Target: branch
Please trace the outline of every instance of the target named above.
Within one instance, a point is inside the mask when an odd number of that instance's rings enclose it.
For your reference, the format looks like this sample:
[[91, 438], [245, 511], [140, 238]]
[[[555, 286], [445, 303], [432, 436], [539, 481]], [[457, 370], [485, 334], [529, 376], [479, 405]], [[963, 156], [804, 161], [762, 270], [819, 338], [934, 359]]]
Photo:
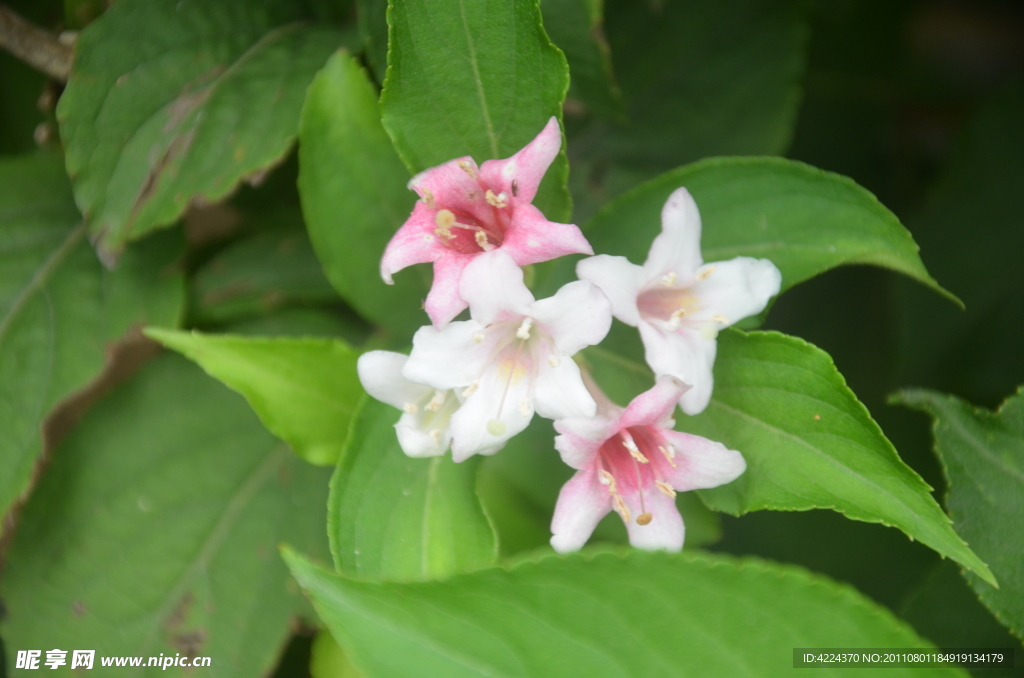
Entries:
[[57, 37], [25, 20], [5, 5], [0, 5], [0, 47], [37, 69], [55, 79], [63, 82], [67, 80], [73, 58], [73, 47]]

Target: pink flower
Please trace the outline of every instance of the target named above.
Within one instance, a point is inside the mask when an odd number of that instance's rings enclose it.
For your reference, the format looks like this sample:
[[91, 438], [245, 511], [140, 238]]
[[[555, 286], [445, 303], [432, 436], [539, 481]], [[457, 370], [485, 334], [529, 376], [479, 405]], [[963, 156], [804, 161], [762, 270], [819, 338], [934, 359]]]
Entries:
[[742, 454], [705, 438], [672, 430], [675, 405], [687, 387], [674, 377], [662, 376], [653, 388], [635, 398], [624, 410], [596, 393], [601, 413], [592, 418], [569, 418], [554, 422], [559, 433], [554, 442], [564, 461], [579, 471], [562, 487], [553, 517], [551, 545], [559, 552], [577, 551], [587, 540], [600, 520], [611, 510], [617, 511], [625, 522], [631, 545], [641, 549], [679, 551], [684, 542], [684, 525], [675, 503], [676, 492], [715, 487], [730, 482], [742, 474], [746, 467]]
[[619, 256], [600, 255], [583, 260], [577, 266], [578, 277], [596, 284], [611, 300], [614, 316], [625, 323], [638, 328], [645, 348], [646, 361], [657, 376], [672, 375], [693, 387], [681, 397], [680, 405], [687, 414], [700, 414], [709, 403], [713, 388], [713, 366], [716, 354], [716, 338], [719, 330], [763, 310], [770, 298], [780, 291], [781, 273], [770, 260], [744, 257], [708, 264], [703, 263], [700, 246], [701, 222], [697, 207], [686, 188], [678, 188], [669, 198], [662, 211], [662, 233], [654, 240], [644, 266], [638, 266]]
[[526, 428], [535, 413], [553, 419], [574, 416], [594, 416], [597, 405], [582, 380], [581, 373], [572, 356], [585, 347], [601, 342], [611, 326], [611, 309], [605, 296], [592, 284], [581, 280], [566, 284], [552, 297], [536, 301], [524, 284], [522, 272], [507, 253], [496, 251], [480, 256], [468, 266], [462, 280], [462, 293], [469, 303], [471, 320], [453, 322], [441, 330], [427, 325], [416, 332], [410, 357], [402, 370], [405, 379], [443, 392], [454, 391], [464, 402], [450, 418], [452, 459], [459, 462], [474, 454], [492, 454], [500, 450], [511, 437]]
[[593, 254], [593, 250], [576, 225], [549, 222], [532, 203], [542, 178], [561, 147], [561, 131], [553, 116], [537, 137], [511, 158], [485, 161], [479, 168], [471, 157], [462, 157], [424, 171], [412, 178], [408, 184], [420, 197], [411, 215], [388, 244], [381, 262], [381, 275], [386, 283], [393, 284], [393, 274], [413, 264], [434, 262], [434, 279], [424, 307], [436, 328], [441, 328], [468, 306], [459, 293], [459, 282], [466, 266], [479, 254], [497, 249], [505, 250], [519, 266], [546, 261], [571, 253]]

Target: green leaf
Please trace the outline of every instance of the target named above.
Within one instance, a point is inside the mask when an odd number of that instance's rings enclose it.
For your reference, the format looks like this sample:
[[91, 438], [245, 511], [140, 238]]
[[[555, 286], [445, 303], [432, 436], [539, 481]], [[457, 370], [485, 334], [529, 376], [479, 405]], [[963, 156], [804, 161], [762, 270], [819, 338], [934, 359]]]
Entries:
[[393, 426], [401, 413], [394, 408], [367, 397], [355, 417], [345, 449], [332, 479], [328, 510], [328, 532], [336, 568], [342, 573], [366, 579], [406, 580], [435, 578], [487, 566], [495, 562], [497, 555], [496, 537], [475, 493], [477, 457], [456, 465], [449, 455], [416, 459], [407, 457], [400, 449]]
[[898, 453], [847, 385], [827, 354], [804, 341], [774, 332], [744, 333], [732, 330], [720, 334], [715, 372], [715, 390], [709, 407], [701, 414], [678, 421], [685, 431], [719, 441], [745, 455], [748, 470], [730, 485], [699, 492], [710, 508], [737, 515], [761, 509], [788, 510], [831, 508], [850, 518], [897, 527], [909, 536], [978, 573], [986, 581], [995, 581], [987, 566], [960, 539], [919, 475], [899, 459]]
[[603, 0], [543, 0], [541, 4], [545, 29], [552, 40], [564, 53], [569, 65], [571, 75], [569, 97], [583, 104], [591, 111], [600, 116], [622, 120], [625, 115], [620, 91], [614, 77], [609, 47], [603, 31]]
[[[327, 479], [323, 470], [302, 463], [262, 428], [241, 398], [211, 380], [183, 359], [166, 354], [144, 368], [137, 376], [95, 406], [57, 451], [25, 510], [7, 556], [2, 589], [6, 609], [4, 639], [9, 648], [95, 648], [97, 675], [138, 676], [147, 669], [102, 669], [99, 657], [190, 654], [213, 657], [210, 676], [267, 676], [290, 633], [290, 619], [307, 608], [273, 549], [282, 539], [304, 544], [313, 553], [326, 555], [323, 514]], [[195, 675], [174, 668], [167, 675]]]
[[0, 159], [0, 380], [0, 512], [5, 513], [30, 486], [33, 469], [44, 450], [43, 423], [48, 414], [59, 403], [97, 377], [105, 365], [106, 351], [131, 328], [145, 323], [176, 324], [180, 317], [184, 298], [182, 277], [174, 264], [182, 249], [181, 235], [174, 231], [146, 240], [129, 249], [113, 271], [103, 268], [89, 244], [59, 156], [46, 154]]
[[[284, 549], [284, 557], [333, 634], [371, 674], [397, 678], [417, 676], [476, 677], [617, 676], [791, 676], [793, 647], [927, 647], [902, 622], [852, 589], [811, 575], [804, 570], [752, 560], [639, 552], [551, 557], [508, 569], [493, 568], [443, 581], [402, 584], [353, 581], [321, 570], [290, 549]], [[872, 676], [967, 676], [961, 669], [878, 669]], [[842, 668], [818, 668], [816, 675], [847, 675]]]
[[940, 458], [949, 487], [947, 508], [958, 532], [990, 566], [1000, 582], [996, 590], [973, 573], [966, 573], [967, 580], [997, 618], [1020, 638], [1024, 640], [1024, 551], [1021, 546], [1020, 529], [1024, 521], [1024, 390], [1019, 390], [995, 412], [973, 407], [959, 398], [926, 390], [911, 390], [898, 393], [894, 401], [928, 413], [934, 420], [935, 449]]
[[386, 285], [380, 277], [379, 263], [386, 244], [412, 211], [416, 195], [405, 187], [410, 176], [395, 153], [380, 121], [376, 92], [365, 73], [351, 57], [341, 52], [335, 54], [314, 80], [301, 116], [299, 159], [300, 163], [299, 186], [303, 209], [313, 246], [331, 283], [346, 302], [370, 322], [389, 328], [402, 341], [426, 320], [421, 309], [429, 287], [429, 269], [420, 266], [399, 274], [395, 286]]
[[333, 465], [338, 458], [354, 411], [363, 392], [356, 371], [357, 352], [342, 341], [334, 339], [277, 337], [271, 338], [213, 335], [148, 328], [145, 334], [198, 363], [209, 374], [244, 396], [267, 429], [289, 444], [299, 457], [318, 465]]
[[275, 228], [243, 239], [223, 250], [197, 270], [191, 280], [193, 301], [190, 317], [195, 323], [212, 323], [225, 322], [270, 313], [284, 306], [337, 302], [338, 296], [325, 277], [300, 220], [295, 227]]
[[346, 655], [327, 630], [321, 630], [316, 635], [313, 641], [311, 652], [309, 671], [311, 678], [362, 678], [362, 674], [357, 671], [349, 661]]
[[[380, 102], [384, 125], [402, 159], [413, 173], [467, 154], [478, 162], [511, 156], [538, 134], [552, 115], [561, 119], [561, 107], [570, 82], [564, 54], [552, 45], [542, 26], [538, 0], [461, 0], [440, 3], [427, 0], [391, 0], [388, 14], [389, 34], [388, 72]], [[535, 202], [550, 220], [569, 221], [572, 206], [566, 185], [569, 167], [563, 149], [546, 174]]]
[[57, 111], [77, 200], [104, 252], [118, 254], [125, 242], [176, 220], [192, 201], [214, 202], [230, 193], [242, 179], [262, 172], [285, 156], [296, 134], [306, 87], [332, 51], [345, 41], [345, 35], [335, 30], [307, 25], [301, 2], [228, 0], [212, 3], [190, 0], [122, 0], [83, 30], [77, 42], [73, 69]]
[[783, 290], [832, 268], [848, 264], [870, 264], [898, 271], [959, 302], [929, 275], [918, 255], [918, 248], [909, 232], [873, 195], [849, 179], [790, 160], [764, 157], [760, 158], [715, 158], [677, 168], [641, 185], [610, 204], [589, 222], [585, 232], [596, 252], [623, 255], [637, 263], [643, 263], [652, 242], [661, 229], [660, 213], [669, 195], [679, 187], [687, 187], [699, 207], [703, 225], [701, 246], [704, 260], [710, 262], [745, 256], [771, 259], [783, 274]]
[[356, 0], [358, 28], [363, 41], [366, 59], [378, 83], [384, 83], [387, 65], [388, 37], [387, 9], [388, 0]]

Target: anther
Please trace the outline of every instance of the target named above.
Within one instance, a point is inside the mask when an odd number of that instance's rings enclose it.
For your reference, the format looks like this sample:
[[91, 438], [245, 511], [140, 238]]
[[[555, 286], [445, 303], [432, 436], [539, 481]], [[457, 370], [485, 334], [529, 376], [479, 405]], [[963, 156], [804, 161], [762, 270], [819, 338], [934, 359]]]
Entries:
[[715, 271], [717, 266], [711, 265], [697, 274], [697, 280], [705, 280], [711, 276]]
[[496, 195], [491, 189], [487, 189], [485, 196], [486, 201], [492, 206], [499, 209], [507, 207], [508, 205], [507, 201], [508, 197], [507, 193], [502, 192]]
[[524, 341], [530, 339], [530, 331], [533, 320], [531, 317], [525, 317], [516, 332], [516, 337]]
[[615, 482], [614, 476], [606, 470], [602, 469], [599, 472], [599, 482], [604, 485], [614, 488]]
[[632, 457], [641, 463], [649, 463], [649, 460], [640, 451], [632, 437], [627, 431], [623, 430], [620, 435], [626, 448]]
[[477, 179], [479, 175], [475, 167], [466, 161], [458, 161], [458, 167], [464, 171], [467, 175], [474, 179]]
[[669, 321], [670, 327], [674, 328], [678, 328], [686, 314], [686, 310], [683, 308], [679, 308], [671, 314]]
[[435, 224], [442, 229], [448, 229], [455, 225], [457, 220], [453, 212], [447, 209], [440, 209], [435, 214]]
[[425, 409], [432, 412], [436, 412], [440, 410], [446, 398], [446, 392], [439, 390], [435, 390], [433, 397], [425, 407]]
[[645, 512], [638, 516], [636, 520], [636, 524], [643, 526], [648, 525], [652, 521], [653, 517], [651, 513]]
[[729, 325], [730, 323], [729, 319], [725, 316], [721, 314], [714, 314], [711, 319], [716, 322], [720, 323], [724, 325]]
[[435, 444], [440, 445], [442, 430], [434, 429], [429, 432], [430, 437], [435, 441]]
[[462, 392], [462, 397], [468, 397], [477, 391], [479, 384], [478, 382], [474, 382]]
[[453, 240], [456, 236], [447, 228], [435, 228], [435, 234], [442, 238], [446, 240]]
[[421, 197], [424, 203], [428, 208], [432, 209], [436, 209], [436, 204], [434, 200], [434, 196], [430, 190], [426, 188], [421, 188]]
[[408, 402], [403, 405], [403, 411], [410, 414], [414, 414], [418, 413], [419, 409], [418, 405], [412, 402]]
[[613, 505], [615, 509], [620, 515], [622, 517], [623, 521], [627, 523], [631, 521], [631, 514], [621, 497], [616, 493], [613, 497]]
[[548, 362], [551, 367], [558, 367], [560, 364], [560, 360], [556, 357], [552, 355], [548, 357]]
[[675, 456], [674, 448], [670, 445], [666, 446], [659, 446], [658, 450], [659, 449], [662, 453], [668, 462], [673, 468], [677, 468], [677, 465], [674, 460]]
[[504, 434], [506, 430], [506, 426], [505, 423], [497, 419], [493, 419], [487, 422], [487, 430], [489, 434], [496, 437]]
[[520, 402], [519, 406], [519, 410], [520, 414], [524, 417], [530, 416], [531, 412], [530, 402], [524, 399]]
[[478, 332], [473, 333], [472, 338], [475, 343], [481, 343], [485, 340], [485, 336], [483, 332], [478, 331]]
[[668, 287], [672, 287], [677, 283], [678, 277], [676, 273], [673, 271], [667, 274], [661, 278], [660, 283], [663, 286]]
[[658, 489], [664, 494], [670, 497], [675, 497], [677, 493], [672, 487], [663, 481], [656, 481], [655, 484]]
[[490, 251], [495, 248], [488, 240], [485, 233], [481, 230], [475, 232], [475, 240], [477, 244], [482, 250], [486, 251]]

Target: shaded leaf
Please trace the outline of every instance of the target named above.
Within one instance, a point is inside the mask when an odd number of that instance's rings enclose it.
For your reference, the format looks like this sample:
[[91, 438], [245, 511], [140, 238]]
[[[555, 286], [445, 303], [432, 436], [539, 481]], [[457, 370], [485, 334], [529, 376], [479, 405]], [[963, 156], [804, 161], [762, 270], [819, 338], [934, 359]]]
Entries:
[[405, 187], [410, 175], [396, 155], [381, 124], [376, 92], [366, 75], [353, 58], [342, 52], [335, 54], [313, 82], [301, 117], [299, 158], [300, 162], [299, 188], [310, 237], [327, 276], [342, 298], [368, 321], [388, 328], [403, 340], [427, 319], [421, 309], [429, 284], [429, 269], [421, 265], [398, 275], [394, 286], [384, 284], [378, 267], [386, 244], [411, 212], [416, 195]]
[[[99, 675], [137, 676], [147, 669], [102, 669], [100, 656], [148, 656], [188, 654], [213, 657], [212, 667], [202, 670], [213, 676], [267, 675], [288, 638], [290, 617], [307, 609], [273, 548], [282, 539], [304, 543], [311, 553], [325, 554], [323, 512], [327, 479], [323, 471], [300, 462], [262, 427], [242, 400], [179, 357], [165, 354], [91, 410], [59, 449], [26, 508], [6, 560], [2, 594], [7, 610], [3, 639], [12, 648], [88, 648], [97, 650], [95, 672]], [[192, 675], [183, 669], [172, 669], [167, 675]]]
[[363, 41], [366, 59], [372, 70], [373, 75], [378, 83], [384, 83], [387, 64], [388, 38], [388, 27], [386, 15], [388, 4], [388, 0], [356, 0], [358, 28]]
[[76, 197], [105, 253], [118, 254], [125, 242], [176, 220], [193, 200], [213, 202], [227, 195], [241, 180], [278, 162], [286, 153], [296, 135], [306, 87], [332, 51], [347, 39], [337, 30], [307, 25], [303, 3], [280, 0], [264, 3], [234, 0], [211, 3], [194, 0], [122, 0], [83, 30], [78, 39], [73, 70], [57, 110]]
[[289, 444], [298, 456], [316, 465], [333, 465], [338, 458], [354, 411], [363, 391], [356, 373], [357, 352], [338, 339], [277, 337], [271, 338], [213, 335], [148, 328], [145, 334], [198, 363], [208, 373], [245, 397], [267, 429]]
[[[372, 674], [391, 676], [566, 676], [662, 676], [707, 675], [789, 676], [792, 672], [792, 647], [927, 647], [889, 612], [847, 587], [811, 575], [799, 569], [724, 557], [673, 555], [639, 552], [551, 557], [507, 569], [493, 568], [443, 581], [405, 584], [358, 582], [325, 572], [288, 548], [283, 555], [332, 632]], [[871, 675], [894, 676], [967, 676], [959, 669], [878, 669]], [[842, 668], [818, 668], [819, 675], [845, 675]]]
[[973, 573], [966, 573], [968, 581], [986, 605], [1002, 623], [1020, 638], [1024, 640], [1024, 548], [1021, 544], [1020, 529], [1024, 522], [1024, 391], [1019, 391], [1008, 399], [996, 412], [975, 408], [959, 398], [930, 391], [912, 390], [897, 393], [895, 401], [928, 413], [934, 420], [935, 449], [940, 458], [949, 487], [947, 508], [958, 532], [989, 565], [1000, 583], [997, 590]]
[[[438, 3], [427, 0], [390, 0], [388, 69], [380, 104], [384, 124], [401, 158], [413, 173], [467, 154], [478, 162], [511, 156], [537, 135], [552, 115], [561, 119], [561, 106], [569, 84], [567, 63], [561, 52], [551, 44], [542, 26], [538, 0], [484, 0]], [[572, 204], [566, 186], [569, 166], [563, 149], [546, 174], [535, 202], [551, 221], [569, 221]]]
[[456, 464], [449, 455], [427, 458], [409, 458], [401, 451], [393, 426], [402, 413], [367, 396], [355, 417], [349, 437], [332, 480], [328, 509], [328, 531], [336, 568], [343, 573], [361, 578], [402, 580], [435, 578], [487, 566], [496, 561], [497, 540], [475, 492], [478, 457]]
[[310, 660], [309, 672], [312, 678], [362, 678], [362, 674], [357, 671], [349, 661], [346, 655], [327, 630], [321, 630], [316, 635], [313, 642]]
[[184, 298], [182, 276], [173, 264], [182, 251], [181, 235], [173, 231], [144, 241], [129, 249], [113, 271], [102, 266], [89, 244], [59, 156], [42, 154], [0, 159], [0, 376], [0, 512], [6, 513], [14, 501], [28, 489], [34, 466], [44, 450], [42, 427], [45, 417], [58, 403], [86, 385], [102, 371], [108, 349], [131, 328], [145, 323], [176, 324], [180, 317]]

